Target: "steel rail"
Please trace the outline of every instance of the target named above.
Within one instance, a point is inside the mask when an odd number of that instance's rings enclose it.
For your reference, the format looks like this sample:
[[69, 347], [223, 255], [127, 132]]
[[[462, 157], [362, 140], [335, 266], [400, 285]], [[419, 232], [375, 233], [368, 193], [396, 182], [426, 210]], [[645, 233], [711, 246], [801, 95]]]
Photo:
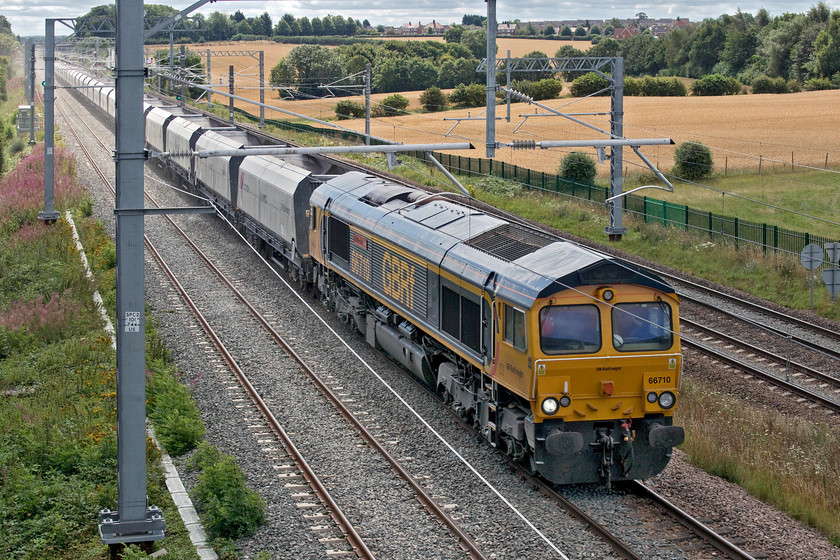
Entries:
[[[751, 302], [735, 296], [719, 292], [696, 283], [653, 267], [648, 267], [634, 263], [638, 267], [651, 271], [675, 283], [685, 285], [695, 290], [714, 295], [714, 296], [749, 309], [792, 324], [800, 328], [813, 331], [830, 339], [840, 341], [840, 332], [816, 324], [767, 307], [763, 305]], [[806, 347], [826, 354], [836, 359], [840, 359], [840, 352], [825, 348], [815, 346], [813, 341], [792, 334], [762, 323], [762, 328], [794, 341]], [[679, 299], [710, 308], [710, 304], [678, 290]], [[724, 313], [743, 321], [742, 317], [717, 309], [719, 313]]]
[[684, 527], [700, 537], [705, 542], [720, 552], [727, 558], [746, 560], [755, 560], [755, 558], [734, 544], [728, 541], [713, 530], [641, 482], [636, 481], [627, 484], [633, 493], [651, 501], [664, 509]]
[[778, 355], [726, 334], [682, 317], [681, 316], [680, 321], [681, 326], [688, 326], [693, 329], [703, 332], [731, 344], [740, 346], [761, 357], [781, 363], [794, 370], [817, 379], [834, 387], [840, 388], [840, 379], [819, 371], [806, 365], [795, 362], [785, 357]]
[[730, 366], [741, 370], [785, 389], [803, 398], [819, 404], [836, 413], [840, 413], [840, 403], [823, 396], [798, 385], [790, 383], [783, 379], [753, 366], [736, 358], [721, 353], [716, 349], [699, 342], [683, 336], [682, 341], [684, 347], [692, 348], [718, 360]]
[[[348, 542], [359, 558], [374, 560], [375, 557], [357, 531], [299, 451], [245, 374], [181, 284], [149, 238], [144, 235], [144, 244], [168, 277], [184, 302], [190, 309], [213, 344], [220, 353], [267, 422], [280, 440], [302, 475], [343, 533]], [[71, 124], [70, 129], [94, 169], [112, 193], [116, 194], [113, 186], [97, 164]]]

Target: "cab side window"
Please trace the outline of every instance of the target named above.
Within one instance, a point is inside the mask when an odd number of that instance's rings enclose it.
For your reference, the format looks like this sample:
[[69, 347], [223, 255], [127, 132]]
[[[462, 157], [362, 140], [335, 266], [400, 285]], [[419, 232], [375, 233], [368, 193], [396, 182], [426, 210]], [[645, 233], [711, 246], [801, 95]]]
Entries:
[[527, 347], [526, 340], [525, 313], [505, 303], [504, 308], [504, 340], [518, 350], [525, 351]]

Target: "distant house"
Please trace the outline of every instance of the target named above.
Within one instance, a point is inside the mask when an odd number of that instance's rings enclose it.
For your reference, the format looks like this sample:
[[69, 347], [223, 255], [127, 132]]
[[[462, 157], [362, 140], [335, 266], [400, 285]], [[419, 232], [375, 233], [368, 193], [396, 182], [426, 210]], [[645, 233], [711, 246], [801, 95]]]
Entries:
[[431, 24], [425, 26], [424, 34], [431, 34], [440, 35], [444, 34], [449, 27], [438, 23], [434, 19]]
[[404, 24], [398, 28], [398, 34], [405, 36], [419, 36], [429, 34], [440, 35], [444, 34], [449, 27], [438, 23], [433, 19], [432, 23], [425, 25], [419, 21], [415, 24], [411, 22]]
[[411, 21], [402, 25], [398, 30], [400, 35], [409, 36], [414, 35], [418, 35], [422, 34], [422, 26], [419, 21], [414, 25]]
[[514, 35], [517, 28], [517, 23], [503, 23], [498, 25], [497, 30], [497, 36], [510, 36]]
[[671, 31], [672, 27], [668, 25], [657, 25], [650, 26], [651, 33], [654, 37], [659, 38], [665, 35]]
[[632, 37], [640, 33], [640, 29], [635, 27], [619, 27], [614, 29], [612, 38], [619, 40], [627, 38]]

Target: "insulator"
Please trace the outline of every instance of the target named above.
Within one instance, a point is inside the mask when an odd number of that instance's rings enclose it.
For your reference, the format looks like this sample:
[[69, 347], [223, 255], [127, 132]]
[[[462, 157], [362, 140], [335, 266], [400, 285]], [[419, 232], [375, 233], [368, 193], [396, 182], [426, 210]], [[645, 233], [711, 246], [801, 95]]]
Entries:
[[533, 140], [515, 140], [512, 144], [512, 149], [517, 150], [532, 150], [536, 149], [536, 142]]
[[509, 88], [505, 88], [513, 97], [528, 103], [533, 103], [534, 99], [530, 97], [523, 93]]

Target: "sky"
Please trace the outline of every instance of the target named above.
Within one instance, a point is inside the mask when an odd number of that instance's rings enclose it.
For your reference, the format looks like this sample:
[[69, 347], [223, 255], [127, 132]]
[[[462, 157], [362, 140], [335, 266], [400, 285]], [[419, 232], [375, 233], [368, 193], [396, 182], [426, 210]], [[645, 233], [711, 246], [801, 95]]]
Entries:
[[[275, 24], [286, 12], [298, 17], [321, 17], [328, 14], [352, 17], [361, 21], [368, 20], [373, 26], [381, 24], [398, 26], [408, 22], [430, 22], [434, 20], [443, 24], [460, 23], [464, 14], [486, 14], [486, 2], [479, 0], [460, 1], [430, 0], [426, 1], [400, 0], [395, 8], [394, 0], [278, 0], [269, 2], [231, 0], [208, 3], [197, 11], [206, 15], [216, 11], [232, 13], [239, 10], [248, 18], [268, 12]], [[742, 12], [754, 14], [763, 7], [773, 16], [787, 12], [806, 13], [817, 1], [806, 2], [771, 0], [729, 3], [712, 0], [695, 0], [690, 3], [662, 2], [639, 2], [616, 0], [608, 2], [575, 2], [552, 0], [532, 0], [528, 2], [497, 0], [497, 20], [543, 21], [548, 20], [630, 18], [641, 12], [652, 18], [684, 18], [698, 22], [705, 18], [735, 13], [739, 8]], [[23, 36], [44, 35], [45, 18], [71, 18], [85, 15], [92, 7], [109, 3], [109, 0], [3, 0], [0, 11], [11, 23], [13, 33]], [[151, 2], [169, 5], [180, 10], [193, 4], [195, 0], [187, 0], [182, 2], [163, 1]], [[55, 35], [65, 35], [66, 28], [58, 23]], [[833, 10], [840, 4], [839, 0], [825, 3]]]

